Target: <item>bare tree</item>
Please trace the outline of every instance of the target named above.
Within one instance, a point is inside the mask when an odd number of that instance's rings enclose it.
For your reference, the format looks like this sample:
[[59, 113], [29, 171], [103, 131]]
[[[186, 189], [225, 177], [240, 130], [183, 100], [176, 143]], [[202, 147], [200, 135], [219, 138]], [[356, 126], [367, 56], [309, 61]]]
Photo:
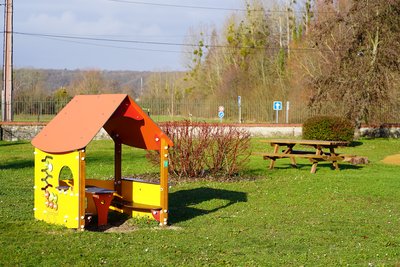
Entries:
[[340, 113], [355, 122], [356, 126], [360, 128], [362, 122], [378, 122], [379, 119], [374, 112], [377, 106], [392, 104], [397, 99], [393, 96], [399, 92], [394, 84], [398, 85], [400, 66], [399, 60], [400, 56], [400, 1], [375, 0], [367, 4], [363, 1], [355, 1], [347, 13], [338, 13], [320, 24], [316, 25], [311, 41], [320, 55], [318, 60], [320, 65], [318, 72], [310, 71], [310, 85], [313, 89], [309, 104], [316, 111], [320, 111], [326, 108], [330, 108], [332, 113]]
[[107, 89], [107, 84], [101, 72], [97, 70], [90, 70], [86, 71], [82, 71], [79, 77], [75, 80], [74, 80], [70, 86], [71, 95], [82, 94], [96, 94], [103, 93], [108, 90]]

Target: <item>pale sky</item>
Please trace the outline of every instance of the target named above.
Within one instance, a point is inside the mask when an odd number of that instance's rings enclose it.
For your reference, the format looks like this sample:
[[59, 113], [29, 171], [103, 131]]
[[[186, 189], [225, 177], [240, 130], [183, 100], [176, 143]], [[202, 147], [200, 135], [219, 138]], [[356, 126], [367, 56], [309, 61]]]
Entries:
[[[14, 0], [14, 67], [18, 68], [25, 67], [65, 69], [98, 69], [102, 70], [171, 71], [184, 69], [182, 46], [171, 44], [180, 44], [185, 43], [185, 38], [190, 28], [198, 28], [202, 25], [211, 25], [222, 26], [229, 14], [236, 11], [222, 9], [244, 9], [243, 0], [128, 0]], [[196, 8], [175, 7], [171, 5], [195, 6]], [[119, 42], [104, 41], [99, 39], [119, 40]], [[147, 5], [139, 3], [153, 3], [157, 5]], [[61, 34], [69, 38], [60, 38]], [[164, 44], [150, 44], [152, 42]], [[205, 9], [199, 7], [209, 7]]]

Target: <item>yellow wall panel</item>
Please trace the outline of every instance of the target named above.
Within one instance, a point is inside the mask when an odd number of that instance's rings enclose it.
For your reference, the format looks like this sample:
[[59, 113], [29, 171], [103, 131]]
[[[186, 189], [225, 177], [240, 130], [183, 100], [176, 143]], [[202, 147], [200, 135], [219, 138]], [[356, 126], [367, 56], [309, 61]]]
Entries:
[[[79, 205], [80, 200], [79, 187], [85, 185], [80, 182], [79, 176], [81, 161], [79, 150], [65, 154], [50, 154], [35, 148], [35, 177], [34, 198], [35, 218], [39, 220], [43, 220], [50, 223], [64, 225], [69, 228], [80, 228], [83, 221], [81, 217], [84, 215], [84, 211], [80, 210]], [[73, 180], [71, 186], [60, 189], [60, 181], [59, 177], [61, 171], [64, 167], [68, 167], [71, 172]], [[66, 185], [62, 181], [61, 185]]]
[[160, 206], [160, 185], [151, 183], [143, 182], [136, 181], [122, 180], [122, 195], [124, 200], [130, 202], [143, 204], [155, 206]]

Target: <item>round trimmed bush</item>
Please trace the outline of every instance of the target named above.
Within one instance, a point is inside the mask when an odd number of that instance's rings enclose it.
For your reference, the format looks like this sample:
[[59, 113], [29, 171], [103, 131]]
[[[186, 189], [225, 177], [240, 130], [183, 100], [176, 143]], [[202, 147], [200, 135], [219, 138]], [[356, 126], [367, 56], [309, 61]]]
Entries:
[[340, 141], [352, 141], [354, 137], [354, 126], [352, 122], [346, 119], [341, 117], [331, 116], [316, 116], [308, 119], [304, 122], [303, 127], [303, 139], [321, 140]]

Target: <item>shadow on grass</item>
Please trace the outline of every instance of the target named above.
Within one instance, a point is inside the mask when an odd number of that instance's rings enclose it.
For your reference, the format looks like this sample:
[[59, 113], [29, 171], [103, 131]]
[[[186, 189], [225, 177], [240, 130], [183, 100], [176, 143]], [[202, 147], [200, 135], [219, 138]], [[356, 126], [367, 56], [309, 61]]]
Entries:
[[26, 141], [0, 141], [0, 148], [2, 147], [13, 146], [18, 145], [25, 144], [28, 142]]
[[[182, 190], [169, 194], [169, 208], [170, 210], [169, 221], [171, 225], [181, 222], [192, 219], [198, 216], [206, 215], [228, 207], [239, 202], [247, 202], [247, 194], [242, 192], [204, 187], [199, 188]], [[108, 217], [108, 225], [97, 226], [97, 216], [95, 215], [85, 227], [86, 230], [94, 232], [104, 232], [112, 230], [123, 232], [130, 231], [136, 227], [134, 226], [126, 226], [125, 224], [131, 217], [125, 214], [121, 214], [117, 212], [109, 212]], [[211, 200], [221, 200], [221, 202], [212, 203], [211, 207], [208, 209], [204, 209], [193, 207], [194, 206]]]
[[[310, 164], [302, 164], [296, 163], [297, 167], [295, 168], [288, 164], [288, 166], [275, 166], [274, 169], [307, 169], [311, 170], [312, 165]], [[342, 170], [349, 170], [360, 169], [364, 167], [364, 165], [343, 164], [341, 164], [339, 163], [339, 169]], [[317, 173], [320, 168], [325, 168], [323, 169], [329, 168], [334, 171], [335, 170], [332, 164], [330, 163], [319, 163], [317, 167], [316, 172]]]
[[[182, 190], [169, 194], [169, 205], [170, 210], [169, 221], [171, 225], [181, 222], [192, 219], [198, 216], [206, 215], [228, 207], [239, 202], [247, 202], [247, 194], [242, 192], [202, 187], [200, 188]], [[121, 214], [116, 212], [110, 212], [108, 216], [108, 224], [103, 226], [97, 226], [97, 216], [93, 216], [92, 220], [86, 225], [85, 229], [94, 232], [105, 232], [114, 229], [118, 231], [122, 232], [132, 230], [132, 227], [124, 228], [125, 222], [131, 218], [131, 217], [125, 214]], [[211, 200], [221, 200], [223, 201], [214, 203], [210, 209], [204, 209], [193, 207], [194, 206]], [[124, 227], [117, 230], [119, 227]]]
[[363, 145], [363, 142], [357, 141], [351, 141], [349, 145], [349, 147], [355, 147]]
[[[111, 229], [117, 229], [123, 225], [125, 224], [125, 222], [131, 218], [130, 216], [126, 214], [122, 214], [118, 212], [113, 212], [113, 211], [108, 213], [108, 223], [107, 225], [97, 226], [98, 218], [95, 214], [90, 221], [86, 222], [85, 229], [85, 230], [93, 232], [105, 232]], [[121, 232], [127, 231], [127, 229], [122, 229]]]
[[[226, 208], [238, 202], [247, 202], [247, 194], [242, 192], [219, 189], [205, 187], [198, 188], [186, 190], [182, 190], [169, 194], [170, 212], [169, 222], [172, 224], [192, 219], [198, 216], [206, 215], [217, 211], [221, 209]], [[223, 200], [222, 204], [217, 205], [210, 209], [202, 209], [194, 207], [190, 207], [208, 201], [216, 199]]]
[[0, 164], [0, 169], [6, 170], [7, 169], [20, 169], [30, 167], [34, 168], [34, 161], [32, 160], [14, 160], [16, 161], [4, 164]]

